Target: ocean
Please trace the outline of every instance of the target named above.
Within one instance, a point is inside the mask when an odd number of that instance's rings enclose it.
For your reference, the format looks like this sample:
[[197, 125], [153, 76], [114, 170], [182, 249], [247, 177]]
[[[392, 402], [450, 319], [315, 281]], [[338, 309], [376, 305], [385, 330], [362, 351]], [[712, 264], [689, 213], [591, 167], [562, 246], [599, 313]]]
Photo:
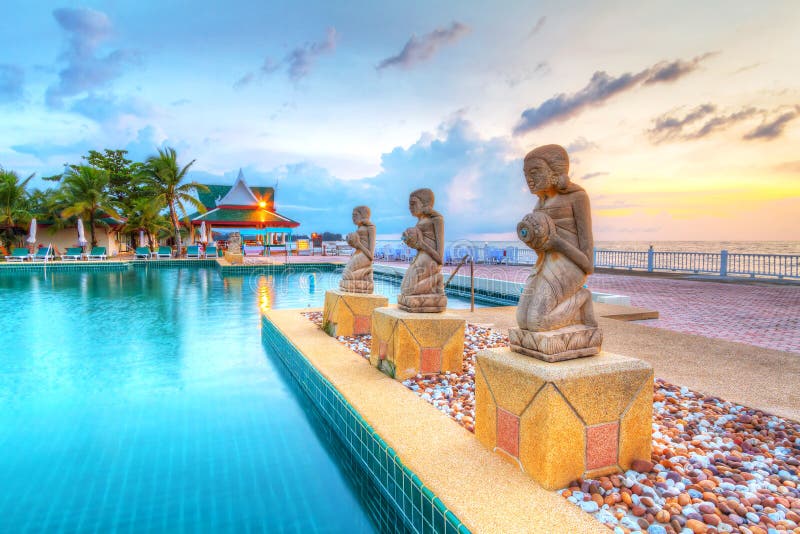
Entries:
[[[724, 249], [731, 253], [777, 254], [792, 255], [800, 255], [800, 241], [597, 241], [594, 246], [599, 249], [634, 251], [647, 251], [648, 247], [652, 245], [655, 251], [704, 252], [719, 252]], [[521, 241], [478, 241], [460, 240], [453, 242], [447, 242], [448, 246], [452, 244], [467, 246], [471, 243], [473, 246], [480, 247], [486, 244], [493, 248], [524, 247]], [[389, 244], [396, 246], [400, 246], [400, 241], [394, 241], [378, 240], [378, 246]]]

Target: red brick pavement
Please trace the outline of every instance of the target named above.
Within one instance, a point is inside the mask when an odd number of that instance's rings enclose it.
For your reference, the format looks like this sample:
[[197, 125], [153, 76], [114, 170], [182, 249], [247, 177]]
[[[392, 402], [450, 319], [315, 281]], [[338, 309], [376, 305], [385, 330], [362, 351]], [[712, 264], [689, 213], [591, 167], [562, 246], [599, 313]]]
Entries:
[[[588, 285], [593, 291], [631, 296], [631, 305], [656, 310], [661, 314], [659, 319], [639, 322], [651, 326], [718, 339], [739, 342], [782, 351], [800, 353], [800, 285], [753, 285], [625, 275], [621, 274], [596, 274], [589, 277]], [[531, 267], [515, 266], [493, 266], [475, 265], [476, 277], [487, 277], [524, 282]]]

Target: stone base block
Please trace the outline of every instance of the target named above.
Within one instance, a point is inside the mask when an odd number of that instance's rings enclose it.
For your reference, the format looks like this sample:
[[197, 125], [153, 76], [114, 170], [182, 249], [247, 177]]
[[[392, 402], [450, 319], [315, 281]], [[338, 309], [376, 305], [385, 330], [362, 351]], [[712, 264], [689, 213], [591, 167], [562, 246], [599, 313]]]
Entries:
[[505, 348], [480, 351], [477, 355], [476, 376], [476, 436], [484, 445], [510, 459], [546, 489], [560, 489], [582, 476], [600, 476], [629, 469], [635, 459], [650, 460], [653, 390], [653, 368], [641, 360], [605, 352], [593, 357], [552, 363], [543, 362]]
[[509, 329], [509, 337], [511, 349], [516, 352], [548, 362], [555, 362], [594, 355], [599, 353], [602, 342], [602, 331], [597, 327], [591, 327], [583, 325], [574, 325], [551, 331], [536, 332], [515, 328]]
[[244, 256], [241, 254], [236, 254], [225, 252], [224, 257], [227, 262], [232, 265], [240, 265], [244, 263]]
[[446, 371], [461, 373], [464, 345], [465, 320], [451, 314], [410, 313], [396, 308], [381, 308], [374, 311], [372, 319], [372, 339], [370, 363], [397, 380], [403, 380], [418, 374], [434, 374]]
[[372, 294], [349, 293], [338, 290], [327, 290], [325, 296], [323, 318], [323, 328], [330, 336], [349, 336], [369, 334], [371, 330], [372, 314], [374, 309], [388, 306], [388, 298], [382, 295]]
[[400, 294], [398, 297], [398, 306], [401, 310], [412, 313], [436, 313], [445, 312], [447, 305], [447, 296], [443, 294], [407, 295]]

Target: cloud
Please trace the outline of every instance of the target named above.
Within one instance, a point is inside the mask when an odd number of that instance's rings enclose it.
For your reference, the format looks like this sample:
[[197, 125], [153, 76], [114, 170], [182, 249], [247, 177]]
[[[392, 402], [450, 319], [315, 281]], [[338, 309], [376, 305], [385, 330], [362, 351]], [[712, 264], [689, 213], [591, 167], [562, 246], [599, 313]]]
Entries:
[[259, 74], [268, 76], [284, 66], [288, 77], [292, 82], [297, 82], [310, 74], [319, 57], [334, 51], [336, 47], [338, 36], [335, 28], [331, 27], [327, 30], [325, 38], [321, 41], [308, 43], [293, 49], [279, 63], [268, 57], [266, 58], [257, 72], [247, 72], [233, 84], [235, 89], [240, 89], [256, 81]]
[[10, 148], [18, 153], [32, 156], [45, 163], [52, 158], [59, 156], [65, 159], [75, 158], [76, 155], [88, 153], [89, 149], [96, 148], [92, 143], [87, 140], [81, 140], [76, 142], [63, 144], [46, 142], [42, 143], [27, 143], [12, 145]]
[[551, 72], [550, 64], [546, 61], [539, 61], [533, 68], [516, 72], [512, 75], [506, 77], [506, 82], [508, 86], [513, 88], [521, 83], [532, 79], [538, 76], [543, 76]]
[[532, 37], [540, 32], [546, 22], [547, 18], [546, 16], [541, 16], [538, 20], [534, 26], [531, 30], [528, 35], [528, 37]]
[[800, 174], [800, 160], [796, 160], [792, 161], [786, 161], [774, 166], [773, 170], [784, 173], [796, 174]]
[[578, 115], [591, 107], [601, 105], [614, 96], [635, 88], [643, 84], [648, 85], [673, 82], [697, 69], [699, 64], [711, 54], [705, 54], [689, 61], [660, 62], [637, 73], [627, 73], [614, 77], [603, 71], [595, 72], [586, 86], [577, 92], [570, 94], [562, 93], [552, 97], [539, 105], [525, 110], [513, 131], [514, 135], [521, 135], [553, 123], [565, 121]]
[[598, 172], [594, 172], [583, 175], [583, 176], [579, 179], [585, 181], [594, 178], [602, 176], [606, 176], [610, 174], [609, 172], [604, 171], [600, 171]]
[[[263, 171], [245, 168], [244, 173], [250, 185], [279, 185], [276, 196], [278, 212], [302, 222], [302, 231], [351, 231], [350, 213], [354, 205], [367, 204], [372, 208], [373, 218], [379, 234], [399, 234], [417, 221], [408, 212], [408, 194], [415, 189], [428, 186], [436, 193], [436, 208], [446, 217], [446, 235], [451, 240], [470, 234], [500, 232], [514, 232], [518, 221], [531, 210], [536, 200], [528, 191], [522, 172], [522, 158], [509, 138], [484, 138], [473, 125], [462, 117], [455, 117], [440, 125], [436, 132], [421, 134], [416, 142], [406, 147], [397, 147], [381, 156], [382, 171], [376, 175], [354, 180], [340, 180], [325, 169], [307, 161]], [[235, 172], [226, 178], [202, 176], [202, 182], [232, 183]], [[493, 198], [502, 198], [504, 202], [487, 202]], [[309, 210], [310, 205], [320, 209]]]
[[23, 69], [17, 66], [8, 64], [0, 64], [0, 104], [14, 102], [22, 99], [23, 95], [24, 78], [24, 73]]
[[442, 47], [456, 41], [469, 32], [469, 28], [464, 24], [454, 21], [448, 28], [438, 28], [433, 31], [418, 38], [414, 35], [409, 39], [401, 51], [396, 55], [387, 58], [381, 61], [375, 69], [380, 70], [391, 67], [409, 68], [429, 59]]
[[65, 50], [59, 59], [66, 65], [59, 73], [59, 81], [47, 88], [46, 103], [52, 108], [59, 109], [63, 107], [63, 100], [91, 90], [106, 86], [115, 79], [121, 76], [126, 67], [139, 61], [139, 55], [132, 50], [120, 49], [113, 50], [105, 55], [98, 55], [98, 49], [103, 42], [109, 38], [112, 32], [112, 24], [107, 15], [101, 12], [84, 8], [61, 8], [53, 11], [53, 16], [66, 35]]
[[147, 102], [139, 98], [133, 97], [118, 97], [112, 94], [98, 94], [91, 92], [87, 96], [72, 101], [69, 110], [101, 123], [111, 121], [123, 115], [129, 115], [137, 117], [146, 117], [155, 115], [155, 108]]
[[568, 144], [565, 148], [570, 154], [587, 150], [594, 149], [598, 148], [598, 145], [592, 142], [581, 136], [575, 139], [572, 143]]
[[766, 119], [758, 127], [744, 135], [742, 139], [749, 140], [761, 139], [766, 140], [772, 140], [781, 136], [786, 125], [795, 119], [800, 115], [800, 105], [791, 110], [784, 112], [777, 116], [768, 120]]
[[187, 105], [191, 103], [191, 100], [186, 98], [182, 98], [174, 101], [170, 103], [171, 106], [176, 107]]
[[644, 82], [645, 85], [675, 81], [680, 78], [696, 70], [702, 61], [717, 54], [714, 52], [710, 52], [697, 57], [689, 61], [679, 60], [668, 62], [662, 62], [651, 67], [651, 73]]
[[747, 120], [759, 115], [763, 117], [762, 124], [744, 135], [744, 140], [762, 139], [771, 140], [780, 136], [787, 123], [795, 119], [800, 113], [800, 108], [782, 112], [777, 116], [778, 110], [771, 112], [753, 107], [745, 107], [738, 110], [723, 113], [717, 112], [717, 107], [709, 103], [697, 107], [682, 116], [678, 116], [668, 113], [654, 119], [652, 128], [646, 132], [654, 144], [672, 141], [686, 141], [704, 138], [714, 133], [725, 130], [736, 124]]

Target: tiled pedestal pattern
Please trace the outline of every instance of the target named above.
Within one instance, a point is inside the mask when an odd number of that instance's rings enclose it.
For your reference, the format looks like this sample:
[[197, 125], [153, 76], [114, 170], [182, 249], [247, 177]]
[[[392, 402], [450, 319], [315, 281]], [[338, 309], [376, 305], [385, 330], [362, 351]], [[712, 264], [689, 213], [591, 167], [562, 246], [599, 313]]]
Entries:
[[503, 348], [480, 351], [477, 356], [476, 383], [476, 435], [483, 444], [513, 461], [546, 489], [559, 489], [581, 476], [598, 476], [628, 469], [635, 458], [650, 460], [652, 415], [653, 371], [650, 365], [640, 360], [605, 352], [589, 357], [553, 363], [545, 362]]
[[323, 330], [331, 336], [349, 336], [369, 334], [371, 330], [371, 323], [372, 313], [374, 309], [388, 306], [388, 298], [383, 295], [350, 293], [339, 290], [328, 290], [325, 294], [323, 317]]
[[396, 308], [379, 308], [374, 311], [372, 319], [372, 339], [370, 363], [397, 380], [403, 380], [417, 374], [434, 374], [443, 371], [453, 371], [461, 374], [464, 345], [465, 320], [447, 313], [409, 313]]

